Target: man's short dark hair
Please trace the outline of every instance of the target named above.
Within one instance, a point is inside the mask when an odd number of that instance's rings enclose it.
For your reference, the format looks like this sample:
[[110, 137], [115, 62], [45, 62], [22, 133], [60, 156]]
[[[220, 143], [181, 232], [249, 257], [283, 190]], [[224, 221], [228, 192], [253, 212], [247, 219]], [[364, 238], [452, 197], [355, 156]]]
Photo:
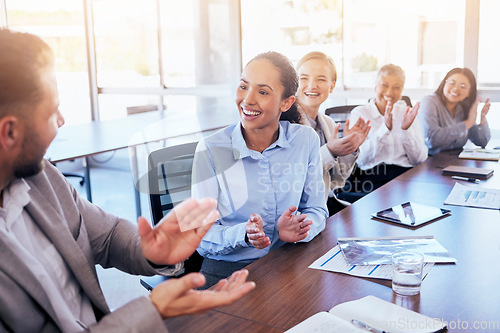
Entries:
[[54, 55], [50, 48], [43, 40], [36, 36], [28, 33], [18, 32], [8, 29], [0, 28], [0, 117], [10, 114], [19, 113], [26, 109], [41, 99], [41, 84], [40, 80], [42, 72], [53, 69], [54, 64]]

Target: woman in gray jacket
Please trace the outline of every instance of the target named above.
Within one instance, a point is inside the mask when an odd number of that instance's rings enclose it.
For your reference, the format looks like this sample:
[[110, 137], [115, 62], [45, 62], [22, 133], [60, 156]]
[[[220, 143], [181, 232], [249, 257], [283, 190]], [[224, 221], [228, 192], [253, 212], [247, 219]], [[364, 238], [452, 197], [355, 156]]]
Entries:
[[490, 138], [490, 131], [486, 117], [490, 107], [489, 97], [485, 102], [480, 114], [480, 124], [476, 123], [479, 99], [477, 97], [477, 93], [476, 80], [473, 73], [467, 68], [455, 68], [449, 71], [433, 95], [425, 96], [422, 100], [420, 106], [420, 119], [424, 133], [426, 144], [428, 146], [430, 155], [435, 154], [442, 150], [454, 149], [463, 147], [469, 138], [475, 144], [482, 147], [486, 146]]

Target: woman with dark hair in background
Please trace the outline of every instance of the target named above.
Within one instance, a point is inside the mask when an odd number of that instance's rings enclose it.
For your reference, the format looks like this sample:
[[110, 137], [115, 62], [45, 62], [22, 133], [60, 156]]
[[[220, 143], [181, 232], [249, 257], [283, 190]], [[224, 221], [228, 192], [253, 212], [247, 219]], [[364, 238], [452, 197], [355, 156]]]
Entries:
[[435, 154], [442, 150], [454, 149], [463, 147], [469, 138], [475, 144], [482, 147], [486, 146], [490, 138], [490, 131], [486, 117], [490, 107], [489, 97], [485, 102], [480, 115], [480, 123], [476, 125], [476, 121], [478, 110], [478, 103], [476, 81], [474, 74], [467, 68], [455, 68], [448, 72], [433, 95], [426, 96], [422, 99], [420, 107], [421, 120], [427, 147], [428, 145], [430, 155]]
[[275, 52], [267, 52], [254, 57], [244, 68], [236, 93], [235, 100], [240, 117], [240, 123], [228, 127], [206, 138], [198, 144], [193, 164], [192, 197], [212, 197], [218, 200], [217, 210], [222, 214], [203, 239], [197, 251], [205, 258], [201, 269], [207, 280], [207, 287], [217, 282], [219, 276], [229, 276], [234, 271], [247, 265], [287, 242], [308, 242], [324, 229], [327, 212], [324, 196], [324, 188], [319, 150], [319, 138], [311, 128], [279, 120], [283, 114], [294, 113], [293, 119], [299, 119], [295, 103], [295, 95], [298, 85], [296, 72], [287, 57]]

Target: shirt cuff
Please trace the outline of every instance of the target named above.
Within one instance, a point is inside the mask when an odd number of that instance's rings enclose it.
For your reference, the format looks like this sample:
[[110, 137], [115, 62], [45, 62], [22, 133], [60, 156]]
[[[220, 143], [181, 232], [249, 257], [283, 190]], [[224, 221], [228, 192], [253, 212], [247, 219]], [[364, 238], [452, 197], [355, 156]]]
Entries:
[[157, 274], [159, 275], [166, 276], [173, 276], [180, 272], [183, 268], [184, 266], [183, 262], [178, 263], [174, 265], [157, 265], [153, 263], [148, 260], [148, 263], [155, 269]]
[[334, 154], [329, 150], [330, 154], [335, 161], [337, 161], [338, 156]]

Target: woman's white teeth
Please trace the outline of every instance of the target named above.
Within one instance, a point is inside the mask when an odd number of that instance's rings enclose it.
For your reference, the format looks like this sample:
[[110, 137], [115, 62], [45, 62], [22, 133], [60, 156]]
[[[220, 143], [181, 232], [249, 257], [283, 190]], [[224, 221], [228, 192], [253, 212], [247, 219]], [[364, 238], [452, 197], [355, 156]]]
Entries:
[[319, 96], [319, 93], [305, 93], [306, 96]]
[[244, 109], [242, 109], [242, 110], [245, 115], [252, 116], [256, 116], [260, 114], [261, 114], [261, 112], [248, 110]]

